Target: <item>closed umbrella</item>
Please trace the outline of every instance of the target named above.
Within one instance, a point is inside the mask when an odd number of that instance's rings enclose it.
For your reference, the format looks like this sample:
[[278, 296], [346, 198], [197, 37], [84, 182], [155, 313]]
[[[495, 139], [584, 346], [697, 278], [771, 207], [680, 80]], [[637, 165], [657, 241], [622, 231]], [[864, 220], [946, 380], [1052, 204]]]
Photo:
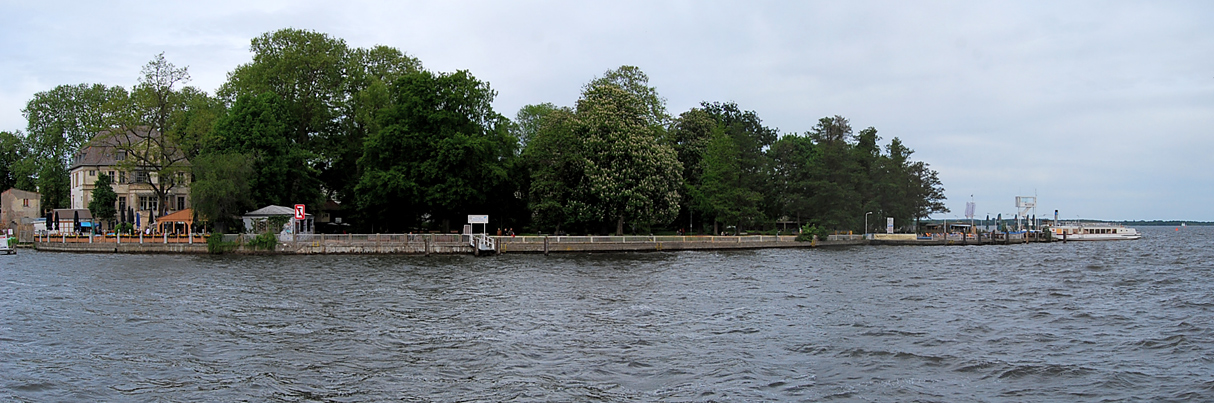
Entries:
[[58, 212], [56, 211], [53, 216], [53, 222], [54, 230], [58, 231], [59, 229], [60, 231], [60, 226], [59, 222], [60, 218]]
[[74, 211], [73, 214], [73, 230], [78, 233], [80, 232], [79, 227], [80, 226], [79, 213], [78, 211]]

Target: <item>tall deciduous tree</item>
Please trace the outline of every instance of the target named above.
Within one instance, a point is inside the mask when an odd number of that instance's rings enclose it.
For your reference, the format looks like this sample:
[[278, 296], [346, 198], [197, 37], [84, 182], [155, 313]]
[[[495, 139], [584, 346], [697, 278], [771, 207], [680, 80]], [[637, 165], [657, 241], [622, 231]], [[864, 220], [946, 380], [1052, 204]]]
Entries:
[[773, 185], [768, 192], [774, 193], [779, 214], [795, 220], [799, 229], [803, 219], [812, 217], [815, 211], [813, 202], [815, 173], [815, 162], [819, 157], [813, 141], [809, 137], [793, 134], [782, 137], [773, 144], [769, 151], [773, 165]]
[[378, 46], [369, 49], [351, 48], [343, 40], [313, 31], [294, 29], [284, 29], [264, 34], [252, 40], [253, 62], [236, 67], [218, 93], [231, 105], [242, 95], [257, 96], [270, 91], [281, 98], [291, 119], [287, 134], [290, 141], [312, 154], [308, 165], [317, 172], [325, 190], [330, 196], [342, 201], [354, 201], [354, 185], [360, 180], [357, 161], [363, 155], [363, 142], [368, 133], [377, 129], [377, 113], [389, 104], [388, 86], [397, 78], [420, 70], [421, 64], [418, 60], [394, 48]]
[[30, 154], [30, 150], [26, 143], [26, 138], [19, 133], [6, 132], [0, 132], [0, 189], [16, 188], [29, 191], [36, 191], [36, 185], [34, 178], [36, 171], [35, 161]]
[[665, 102], [648, 83], [648, 77], [635, 66], [623, 66], [587, 83], [575, 110], [548, 107], [530, 138], [523, 154], [530, 168], [529, 200], [535, 222], [543, 227], [570, 224], [589, 229], [603, 229], [614, 224], [616, 234], [622, 234], [627, 222], [645, 228], [668, 223], [678, 216], [683, 167], [670, 141], [665, 140], [665, 124], [670, 120], [665, 111]]
[[615, 221], [617, 234], [622, 235], [625, 223], [630, 222], [646, 226], [667, 224], [678, 214], [679, 190], [682, 184], [682, 167], [673, 149], [660, 141], [666, 116], [664, 102], [648, 84], [648, 78], [636, 67], [624, 66], [588, 84], [577, 106], [574, 134], [583, 142], [583, 184], [575, 189], [572, 204], [580, 219]]
[[704, 168], [701, 190], [704, 210], [710, 212], [716, 219], [733, 224], [735, 234], [742, 229], [744, 225], [753, 225], [755, 220], [763, 215], [759, 209], [764, 194], [750, 188], [751, 184], [745, 181], [752, 179], [743, 169], [742, 149], [736, 144], [733, 136], [727, 134], [719, 127], [715, 132], [704, 154], [703, 164]]
[[390, 87], [392, 105], [379, 113], [379, 129], [367, 136], [359, 163], [362, 175], [356, 189], [359, 212], [367, 222], [376, 222], [376, 227], [403, 231], [426, 220], [447, 226], [451, 220], [466, 216], [470, 211], [484, 209], [491, 202], [491, 191], [507, 180], [508, 159], [515, 154], [516, 141], [508, 132], [508, 121], [492, 109], [491, 102], [496, 94], [487, 84], [476, 79], [464, 70], [449, 74], [437, 74], [423, 71], [402, 76]]
[[76, 85], [60, 85], [50, 90], [35, 94], [22, 111], [27, 121], [26, 142], [29, 150], [30, 170], [36, 173], [36, 183], [42, 199], [41, 203], [44, 208], [67, 208], [70, 204], [70, 183], [67, 168], [76, 152], [100, 130], [105, 128], [111, 108], [107, 106], [130, 97], [123, 87], [109, 87], [99, 84], [80, 84]]
[[[761, 120], [754, 111], [742, 111], [735, 103], [704, 103], [703, 108], [717, 123], [717, 130], [731, 139], [729, 143], [734, 149], [731, 153], [736, 160], [737, 179], [729, 183], [721, 182], [714, 184], [719, 191], [727, 191], [721, 186], [734, 186], [738, 189], [727, 189], [728, 193], [735, 195], [761, 195], [757, 200], [751, 197], [733, 197], [728, 210], [713, 208], [706, 211], [728, 212], [729, 219], [736, 224], [752, 225], [766, 219], [767, 211], [772, 210], [770, 206], [774, 201], [766, 203], [762, 195], [775, 196], [770, 190], [771, 165], [769, 155], [765, 152], [776, 139], [777, 130], [763, 126]], [[706, 193], [703, 197], [711, 197]], [[725, 206], [717, 203], [718, 207]]]
[[579, 188], [584, 177], [582, 170], [584, 166], [582, 141], [574, 135], [575, 112], [569, 108], [556, 108], [538, 118], [522, 156], [527, 168], [529, 179], [527, 190], [528, 194], [528, 207], [532, 213], [531, 221], [540, 228], [550, 228], [559, 233], [563, 225], [574, 223], [576, 214], [570, 207], [573, 189]]
[[202, 220], [212, 222], [217, 233], [226, 232], [228, 222], [232, 221], [233, 217], [254, 208], [252, 179], [254, 175], [254, 160], [250, 155], [233, 152], [227, 153], [209, 153], [198, 156], [191, 163], [195, 178], [190, 188], [192, 204], [196, 213]]
[[704, 166], [701, 163], [710, 140], [717, 127], [717, 122], [712, 115], [701, 108], [694, 108], [681, 114], [674, 122], [665, 139], [675, 151], [678, 159], [682, 165], [683, 184], [681, 188], [682, 199], [680, 217], [687, 216], [687, 228], [694, 231], [698, 208], [701, 222], [712, 219], [700, 208], [703, 202], [701, 191]]
[[209, 121], [189, 119], [192, 108], [200, 105], [209, 109], [215, 104], [204, 100], [209, 95], [192, 87], [174, 88], [190, 80], [187, 68], [179, 68], [167, 61], [162, 52], [143, 67], [139, 83], [127, 98], [115, 100], [108, 105], [107, 130], [98, 133], [98, 140], [115, 148], [123, 157], [118, 163], [120, 170], [136, 172], [136, 177], [147, 177], [147, 181], [158, 201], [158, 215], [164, 215], [168, 208], [167, 198], [173, 189], [186, 183], [189, 166], [186, 147], [200, 142], [197, 138], [206, 132]]
[[241, 153], [253, 159], [253, 174], [248, 179], [251, 194], [249, 198], [255, 206], [304, 204], [313, 209], [319, 208], [324, 201], [319, 174], [309, 163], [316, 157], [288, 133], [293, 129], [293, 115], [289, 113], [287, 105], [275, 93], [267, 92], [257, 96], [241, 95], [224, 116], [216, 122], [210, 150], [215, 153]]

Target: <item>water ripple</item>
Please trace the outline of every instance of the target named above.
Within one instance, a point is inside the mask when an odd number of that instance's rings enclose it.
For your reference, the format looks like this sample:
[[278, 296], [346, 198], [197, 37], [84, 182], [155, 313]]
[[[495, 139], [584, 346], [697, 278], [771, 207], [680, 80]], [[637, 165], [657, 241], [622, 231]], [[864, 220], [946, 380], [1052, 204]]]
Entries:
[[705, 401], [1113, 401], [1214, 399], [1214, 351], [1213, 227], [1144, 228], [1147, 238], [1133, 242], [951, 247], [861, 247], [826, 249], [574, 255], [434, 256], [190, 256], [57, 254], [26, 251], [0, 260], [0, 401]]

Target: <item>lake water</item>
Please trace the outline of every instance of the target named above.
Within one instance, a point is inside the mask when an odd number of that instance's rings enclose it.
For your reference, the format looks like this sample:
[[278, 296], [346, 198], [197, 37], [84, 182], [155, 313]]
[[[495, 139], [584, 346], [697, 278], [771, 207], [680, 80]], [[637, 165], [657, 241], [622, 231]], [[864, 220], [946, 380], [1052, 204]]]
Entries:
[[949, 247], [899, 247], [614, 254], [465, 256], [188, 256], [44, 253], [28, 250], [0, 258], [0, 401], [773, 401], [1214, 401], [1214, 227], [1147, 227], [1140, 241]]

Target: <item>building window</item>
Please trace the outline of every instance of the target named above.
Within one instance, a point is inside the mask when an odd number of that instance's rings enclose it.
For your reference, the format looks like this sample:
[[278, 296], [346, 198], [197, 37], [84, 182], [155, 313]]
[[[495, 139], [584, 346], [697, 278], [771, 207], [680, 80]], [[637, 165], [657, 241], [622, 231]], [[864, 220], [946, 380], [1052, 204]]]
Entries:
[[142, 171], [136, 170], [132, 179], [132, 183], [149, 183], [149, 173], [146, 171]]
[[95, 177], [97, 172], [96, 170], [89, 170], [89, 176], [91, 177]]
[[29, 207], [29, 199], [23, 199], [23, 207]]
[[153, 212], [158, 211], [158, 199], [154, 196], [139, 196], [140, 210], [153, 211]]
[[184, 210], [185, 208], [185, 198], [184, 196], [180, 196], [178, 197], [177, 198], [177, 210]]
[[185, 184], [185, 176], [184, 172], [177, 172], [176, 175], [176, 184]]
[[112, 181], [116, 179], [114, 171], [108, 171], [108, 175], [111, 180]]
[[118, 174], [118, 179], [117, 179], [119, 184], [125, 184], [126, 182], [126, 172], [124, 171], [119, 171]]
[[120, 197], [118, 197], [118, 208], [119, 212], [124, 212], [126, 209], [127, 202], [127, 198], [124, 196]]
[[124, 151], [119, 151], [115, 153], [115, 160], [117, 161], [121, 161], [125, 160], [126, 156], [126, 152]]

